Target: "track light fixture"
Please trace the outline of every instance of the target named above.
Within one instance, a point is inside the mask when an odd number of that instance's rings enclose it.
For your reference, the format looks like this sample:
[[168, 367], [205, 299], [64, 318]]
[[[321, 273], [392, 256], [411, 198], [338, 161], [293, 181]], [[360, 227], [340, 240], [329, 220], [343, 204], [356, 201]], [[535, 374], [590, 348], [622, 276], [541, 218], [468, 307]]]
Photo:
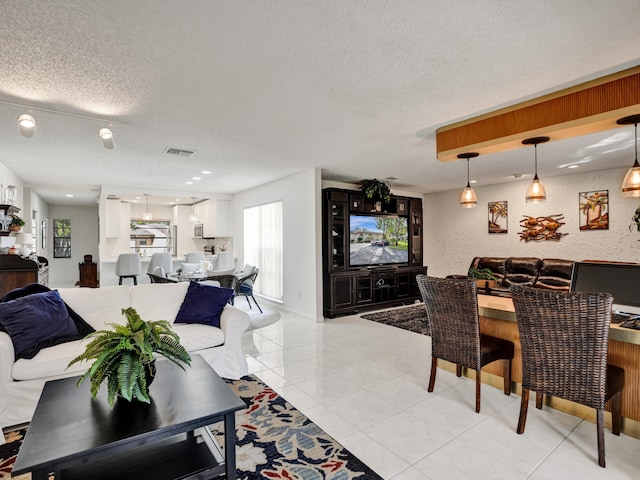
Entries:
[[113, 138], [113, 133], [110, 128], [101, 128], [99, 131], [99, 136], [105, 148], [110, 150], [115, 148], [115, 142]]
[[198, 218], [194, 210], [194, 204], [196, 197], [191, 197], [192, 201], [192, 206], [191, 213], [189, 217], [189, 220], [192, 222], [197, 222], [198, 220]]
[[538, 178], [537, 169], [537, 145], [541, 143], [545, 143], [549, 141], [550, 137], [533, 137], [522, 141], [522, 145], [534, 145], [535, 157], [535, 173], [532, 182], [527, 189], [526, 198], [526, 203], [542, 203], [546, 201], [546, 192], [544, 187]]
[[19, 127], [20, 134], [26, 138], [30, 138], [35, 135], [36, 125], [36, 120], [32, 115], [28, 114], [20, 114], [17, 119]]
[[624, 178], [621, 189], [624, 197], [640, 197], [640, 164], [638, 161], [638, 140], [637, 127], [640, 122], [640, 114], [636, 114], [618, 119], [617, 124], [622, 125], [628, 125], [633, 124], [635, 129], [635, 139], [634, 143], [635, 149], [635, 160], [633, 165], [627, 172]]
[[148, 221], [152, 220], [153, 219], [153, 215], [152, 214], [149, 210], [148, 204], [148, 200], [149, 194], [143, 194], [145, 195], [146, 203], [146, 211], [143, 213], [142, 218], [143, 220]]
[[469, 152], [457, 155], [458, 158], [465, 158], [467, 161], [467, 184], [466, 188], [462, 192], [460, 198], [460, 203], [461, 207], [466, 208], [475, 208], [477, 205], [477, 197], [474, 189], [470, 187], [469, 166], [469, 159], [477, 157], [479, 154], [475, 152]]

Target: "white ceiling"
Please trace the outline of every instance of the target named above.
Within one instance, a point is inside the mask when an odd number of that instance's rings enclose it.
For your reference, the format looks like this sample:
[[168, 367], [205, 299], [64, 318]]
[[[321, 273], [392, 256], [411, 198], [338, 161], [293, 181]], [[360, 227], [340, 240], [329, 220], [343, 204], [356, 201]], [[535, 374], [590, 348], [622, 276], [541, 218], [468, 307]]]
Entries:
[[[467, 166], [462, 162], [441, 163], [436, 159], [435, 130], [441, 126], [640, 64], [640, 2], [636, 0], [492, 0], [446, 0], [204, 1], [121, 0], [94, 2], [2, 0], [0, 28], [0, 161], [51, 203], [95, 204], [101, 185], [118, 185], [129, 191], [170, 190], [187, 197], [205, 192], [231, 194], [313, 167], [321, 168], [323, 179], [356, 182], [363, 179], [397, 177], [390, 185], [401, 190], [432, 192], [464, 187]], [[575, 172], [559, 166], [578, 163], [581, 171], [630, 166], [633, 160], [633, 127], [538, 146], [540, 178]], [[533, 151], [525, 148], [471, 160], [471, 175], [481, 185], [514, 181], [512, 173], [532, 174]], [[15, 118], [30, 107], [39, 124], [34, 138], [20, 137]], [[112, 123], [117, 148], [104, 150], [97, 136], [98, 129]], [[163, 153], [168, 146], [196, 150], [192, 158], [170, 157]], [[191, 185], [184, 184], [194, 176], [202, 176]]]

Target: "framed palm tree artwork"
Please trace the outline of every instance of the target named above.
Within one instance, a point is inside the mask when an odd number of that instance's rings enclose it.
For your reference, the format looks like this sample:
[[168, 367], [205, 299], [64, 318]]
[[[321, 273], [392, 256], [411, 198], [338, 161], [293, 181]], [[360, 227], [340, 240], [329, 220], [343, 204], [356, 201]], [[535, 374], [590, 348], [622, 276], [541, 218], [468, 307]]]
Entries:
[[608, 190], [600, 190], [598, 191], [579, 192], [579, 201], [580, 230], [584, 231], [605, 229], [609, 229], [609, 209]]
[[488, 234], [504, 234], [508, 233], [508, 201], [497, 201], [495, 202], [488, 202]]

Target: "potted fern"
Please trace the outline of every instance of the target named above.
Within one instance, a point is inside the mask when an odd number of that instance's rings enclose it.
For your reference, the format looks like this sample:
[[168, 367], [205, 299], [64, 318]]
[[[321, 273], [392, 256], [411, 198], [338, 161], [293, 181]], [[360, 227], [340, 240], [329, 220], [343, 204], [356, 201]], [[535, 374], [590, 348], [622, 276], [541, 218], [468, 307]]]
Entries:
[[189, 354], [179, 342], [179, 336], [171, 330], [169, 322], [165, 320], [155, 321], [143, 321], [134, 308], [121, 309], [127, 320], [127, 325], [111, 324], [112, 330], [100, 330], [92, 333], [86, 338], [92, 338], [85, 351], [70, 362], [69, 366], [84, 360], [95, 360], [79, 380], [78, 385], [88, 378], [91, 385], [91, 394], [95, 398], [102, 383], [106, 381], [108, 390], [108, 403], [113, 408], [116, 398], [120, 397], [129, 401], [136, 400], [150, 404], [149, 387], [155, 374], [155, 362], [154, 353], [162, 355], [183, 369], [183, 364], [190, 365], [191, 358]]

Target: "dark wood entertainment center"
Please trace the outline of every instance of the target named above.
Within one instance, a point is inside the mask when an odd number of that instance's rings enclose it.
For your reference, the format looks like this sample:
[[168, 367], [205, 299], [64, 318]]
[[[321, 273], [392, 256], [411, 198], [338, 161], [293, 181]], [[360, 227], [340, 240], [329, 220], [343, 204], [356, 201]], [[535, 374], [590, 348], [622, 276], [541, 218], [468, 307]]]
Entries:
[[[323, 189], [323, 315], [332, 318], [338, 315], [352, 314], [359, 311], [375, 309], [411, 303], [421, 297], [415, 279], [418, 274], [426, 274], [427, 269], [422, 263], [422, 200], [418, 198], [396, 196], [392, 195], [390, 203], [382, 205], [382, 211], [378, 212], [374, 211], [374, 202], [366, 197], [359, 191], [331, 188]], [[364, 265], [354, 266], [350, 264], [351, 234], [350, 218], [357, 214], [383, 218], [403, 217], [407, 219], [406, 239], [408, 244], [408, 261], [396, 264]], [[388, 248], [384, 244], [379, 248]]]

